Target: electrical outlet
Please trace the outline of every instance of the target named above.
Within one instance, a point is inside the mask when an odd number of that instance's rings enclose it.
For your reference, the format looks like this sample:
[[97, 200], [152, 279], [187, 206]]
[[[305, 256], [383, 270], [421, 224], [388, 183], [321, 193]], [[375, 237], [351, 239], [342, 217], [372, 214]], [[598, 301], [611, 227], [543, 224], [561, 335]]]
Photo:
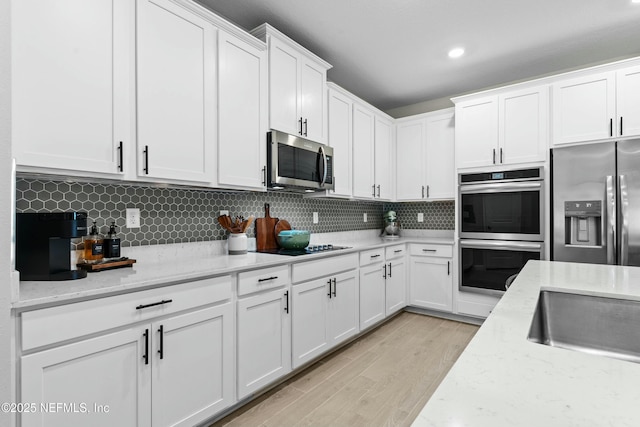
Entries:
[[228, 216], [229, 215], [229, 211], [227, 210], [220, 210], [220, 211], [219, 215], [222, 216], [226, 216], [224, 215]]
[[421, 223], [424, 222], [424, 213], [418, 213], [417, 218], [417, 222]]
[[319, 223], [319, 219], [318, 212], [313, 212], [313, 224], [317, 224]]
[[127, 208], [126, 211], [126, 227], [131, 229], [132, 228], [140, 228], [140, 209], [138, 208]]
[[368, 218], [367, 213], [364, 213], [363, 216], [363, 220], [365, 223], [368, 222]]

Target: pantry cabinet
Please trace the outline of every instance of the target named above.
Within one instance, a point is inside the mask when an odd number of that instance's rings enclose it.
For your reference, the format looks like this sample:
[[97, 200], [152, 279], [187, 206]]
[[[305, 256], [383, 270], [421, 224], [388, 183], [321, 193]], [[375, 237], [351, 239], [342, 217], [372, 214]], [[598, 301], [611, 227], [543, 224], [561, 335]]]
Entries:
[[456, 152], [456, 165], [457, 169], [492, 166], [520, 164], [545, 161], [548, 144], [548, 124], [549, 118], [548, 85], [502, 93], [477, 99], [454, 99], [456, 123], [455, 130]]
[[230, 278], [226, 276], [129, 294], [22, 313], [20, 317], [22, 328], [22, 355], [20, 359], [20, 402], [54, 402], [86, 404], [87, 414], [59, 410], [51, 412], [38, 411], [21, 414], [21, 426], [58, 425], [62, 426], [111, 425], [134, 426], [195, 425], [236, 402], [233, 397], [233, 327]]
[[410, 305], [418, 307], [447, 312], [451, 312], [453, 307], [453, 296], [452, 246], [448, 245], [418, 244], [410, 244], [410, 269], [409, 273], [410, 287]]
[[452, 108], [435, 112], [398, 120], [396, 127], [397, 136], [396, 149], [396, 200], [401, 201], [432, 200], [453, 199], [455, 195], [454, 140], [454, 114]]
[[267, 57], [266, 46], [252, 45], [223, 31], [218, 31], [218, 153], [217, 165], [218, 177], [217, 182], [220, 187], [251, 189], [264, 191], [266, 187], [266, 143], [268, 98], [267, 77]]
[[553, 142], [557, 145], [640, 135], [640, 99], [637, 95], [640, 91], [640, 66], [635, 66], [563, 80], [553, 85]]
[[254, 35], [268, 44], [269, 50], [269, 85], [270, 89], [269, 102], [270, 117], [269, 122], [271, 128], [322, 143], [326, 143], [326, 74], [331, 65], [316, 56], [268, 24], [264, 24], [252, 31]]
[[212, 23], [170, 0], [137, 0], [137, 65], [138, 175], [145, 178], [156, 178], [205, 183], [210, 183], [214, 178], [214, 157], [216, 141], [216, 30]]
[[133, 43], [135, 35], [135, 3], [127, 0], [97, 0], [89, 2], [73, 0], [49, 1], [12, 1], [12, 59], [12, 148], [19, 170], [31, 168], [52, 173], [84, 175], [91, 174], [107, 174], [111, 178], [121, 178], [127, 164], [135, 161], [126, 153], [135, 143], [135, 130], [133, 126], [135, 66]]

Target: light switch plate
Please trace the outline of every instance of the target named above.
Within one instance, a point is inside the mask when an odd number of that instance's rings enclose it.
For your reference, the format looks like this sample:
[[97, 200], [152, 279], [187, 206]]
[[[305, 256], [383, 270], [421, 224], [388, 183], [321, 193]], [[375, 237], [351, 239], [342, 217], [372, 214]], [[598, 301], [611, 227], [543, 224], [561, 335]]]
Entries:
[[229, 211], [227, 210], [220, 210], [220, 211], [219, 215], [222, 216], [226, 216], [224, 215], [228, 216], [229, 215]]
[[132, 228], [140, 228], [140, 209], [138, 208], [126, 208], [126, 227], [131, 229]]
[[313, 212], [313, 224], [318, 224], [319, 222], [319, 217], [318, 212]]
[[424, 213], [418, 213], [417, 218], [417, 222], [421, 222], [420, 223], [424, 222]]

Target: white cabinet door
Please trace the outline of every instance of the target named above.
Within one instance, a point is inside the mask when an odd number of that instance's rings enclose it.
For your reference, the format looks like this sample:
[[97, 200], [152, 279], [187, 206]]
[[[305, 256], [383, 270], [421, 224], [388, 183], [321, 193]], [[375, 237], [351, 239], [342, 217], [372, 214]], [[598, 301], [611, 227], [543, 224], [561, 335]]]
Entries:
[[311, 140], [322, 143], [326, 141], [325, 131], [326, 127], [325, 119], [326, 115], [326, 70], [309, 61], [302, 61], [301, 68], [300, 83], [301, 81], [300, 94], [301, 116], [303, 119], [303, 136]]
[[349, 197], [352, 195], [351, 179], [352, 139], [351, 119], [352, 109], [352, 102], [348, 97], [333, 89], [329, 89], [328, 94], [329, 101], [328, 102], [328, 144], [334, 149], [334, 156], [333, 171], [335, 183], [335, 187], [331, 194]]
[[385, 311], [386, 317], [400, 310], [406, 306], [406, 291], [407, 287], [406, 276], [407, 278], [406, 271], [407, 265], [404, 258], [387, 261], [386, 293], [385, 304], [386, 304]]
[[548, 117], [549, 113], [548, 104], [548, 86], [543, 86], [510, 93], [499, 96], [499, 151], [496, 164], [510, 164], [542, 161], [546, 160], [546, 151], [548, 147]]
[[372, 265], [360, 268], [360, 329], [363, 330], [375, 324], [385, 318], [385, 279], [383, 269], [384, 263], [377, 263]]
[[425, 161], [425, 139], [426, 137], [425, 120], [421, 118], [420, 119], [404, 122], [397, 124], [396, 133], [396, 198], [398, 201], [413, 200], [419, 200], [424, 198], [423, 194], [425, 177], [424, 175]]
[[456, 122], [455, 129], [456, 159], [456, 165], [458, 169], [493, 165], [496, 164], [496, 153], [498, 137], [498, 101], [496, 96], [477, 100], [456, 104], [455, 111]]
[[617, 135], [615, 115], [615, 73], [609, 72], [577, 78], [555, 83], [552, 88], [553, 134], [553, 144], [562, 144], [603, 139]]
[[371, 199], [374, 197], [374, 114], [368, 109], [354, 102], [353, 109], [353, 192], [354, 197]]
[[332, 280], [330, 287], [331, 295], [328, 302], [327, 315], [327, 332], [330, 347], [336, 345], [359, 332], [359, 318], [358, 313], [359, 291], [359, 279], [357, 271], [356, 270], [340, 274], [327, 280]]
[[[125, 149], [133, 143], [133, 127], [130, 121], [133, 102], [134, 60], [133, 56], [134, 24], [134, 4], [127, 0], [64, 0], [56, 1], [12, 1], [12, 130], [13, 152], [18, 165], [114, 174], [121, 173], [125, 166], [120, 162], [121, 146]], [[132, 160], [122, 157], [125, 162]]]
[[232, 302], [191, 312], [154, 323], [151, 328], [153, 350], [150, 355], [152, 368], [152, 426], [191, 426], [201, 422], [234, 403], [233, 393], [233, 311]]
[[266, 115], [268, 104], [266, 51], [260, 50], [230, 35], [220, 31], [218, 35], [218, 64], [219, 68], [218, 97], [218, 185], [225, 187], [237, 187], [261, 190], [265, 190], [266, 144], [266, 134], [267, 130]]
[[320, 279], [292, 286], [292, 367], [295, 369], [326, 351], [329, 346], [329, 338], [327, 334], [327, 301], [329, 297], [329, 288], [328, 279]]
[[393, 196], [392, 165], [392, 152], [393, 124], [387, 119], [375, 116], [375, 128], [374, 132], [375, 142], [375, 146], [374, 155], [375, 159], [374, 168], [376, 191], [376, 198], [384, 200], [390, 200]]
[[238, 399], [242, 399], [291, 371], [291, 321], [289, 313], [289, 291], [281, 288], [276, 290], [241, 299], [238, 302], [237, 344], [238, 352], [237, 356], [238, 364], [237, 368], [238, 376]]
[[215, 30], [211, 23], [168, 0], [138, 0], [137, 23], [138, 155], [138, 174], [143, 177], [164, 178], [185, 181], [210, 182], [214, 179], [213, 166], [213, 152], [216, 142], [215, 122], [216, 114], [215, 71], [216, 39]]
[[449, 312], [452, 310], [452, 283], [451, 260], [447, 258], [427, 257], [411, 257], [410, 262], [410, 303], [415, 306]]
[[623, 136], [633, 136], [640, 135], [640, 66], [625, 68], [617, 72], [616, 80], [617, 86], [617, 97], [618, 135]]
[[[426, 199], [432, 200], [437, 199], [455, 199], [455, 163], [454, 144], [455, 136], [454, 115], [453, 111], [442, 114], [431, 116], [426, 119], [426, 160], [424, 163], [426, 166], [426, 181], [427, 188], [425, 193]], [[414, 155], [417, 156], [418, 152]]]
[[270, 41], [270, 71], [269, 75], [270, 83], [270, 128], [296, 135], [302, 134], [302, 119], [299, 114], [300, 108], [299, 90], [300, 84], [299, 70], [301, 66], [301, 60], [295, 51], [271, 36]]
[[58, 403], [75, 404], [79, 411], [83, 402], [88, 413], [82, 414], [54, 406], [51, 412], [47, 412], [38, 407], [37, 411], [21, 414], [21, 423], [23, 427], [37, 426], [84, 427], [88, 425], [99, 427], [121, 426], [126, 427], [151, 426], [151, 360], [145, 365], [144, 358], [151, 350], [145, 344], [144, 332], [149, 329], [138, 327], [35, 353], [21, 358], [21, 390], [20, 401], [26, 403]]

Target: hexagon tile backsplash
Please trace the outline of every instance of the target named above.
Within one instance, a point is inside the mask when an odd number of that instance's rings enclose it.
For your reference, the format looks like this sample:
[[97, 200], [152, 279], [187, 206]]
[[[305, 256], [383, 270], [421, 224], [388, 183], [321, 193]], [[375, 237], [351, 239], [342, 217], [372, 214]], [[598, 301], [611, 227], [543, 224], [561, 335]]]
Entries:
[[[399, 218], [405, 228], [453, 229], [453, 202], [402, 204], [384, 204], [377, 202], [303, 198], [300, 194], [268, 192], [231, 192], [199, 189], [146, 187], [137, 185], [67, 182], [21, 178], [17, 178], [16, 212], [59, 211], [87, 211], [90, 221], [96, 221], [101, 233], [105, 234], [111, 221], [115, 221], [123, 247], [226, 239], [227, 233], [216, 221], [220, 210], [228, 210], [231, 217], [255, 215], [257, 219], [264, 216], [264, 203], [271, 204], [271, 216], [288, 220], [294, 228], [309, 230], [314, 233], [372, 229], [382, 229], [382, 213], [390, 208], [398, 210]], [[138, 230], [125, 228], [125, 209], [134, 207], [141, 210], [141, 226]], [[410, 222], [414, 209], [422, 209], [425, 214], [425, 223]], [[312, 224], [313, 212], [319, 212], [319, 224]], [[367, 213], [368, 222], [363, 222], [363, 213]], [[248, 234], [253, 237], [254, 229], [252, 225]]]

